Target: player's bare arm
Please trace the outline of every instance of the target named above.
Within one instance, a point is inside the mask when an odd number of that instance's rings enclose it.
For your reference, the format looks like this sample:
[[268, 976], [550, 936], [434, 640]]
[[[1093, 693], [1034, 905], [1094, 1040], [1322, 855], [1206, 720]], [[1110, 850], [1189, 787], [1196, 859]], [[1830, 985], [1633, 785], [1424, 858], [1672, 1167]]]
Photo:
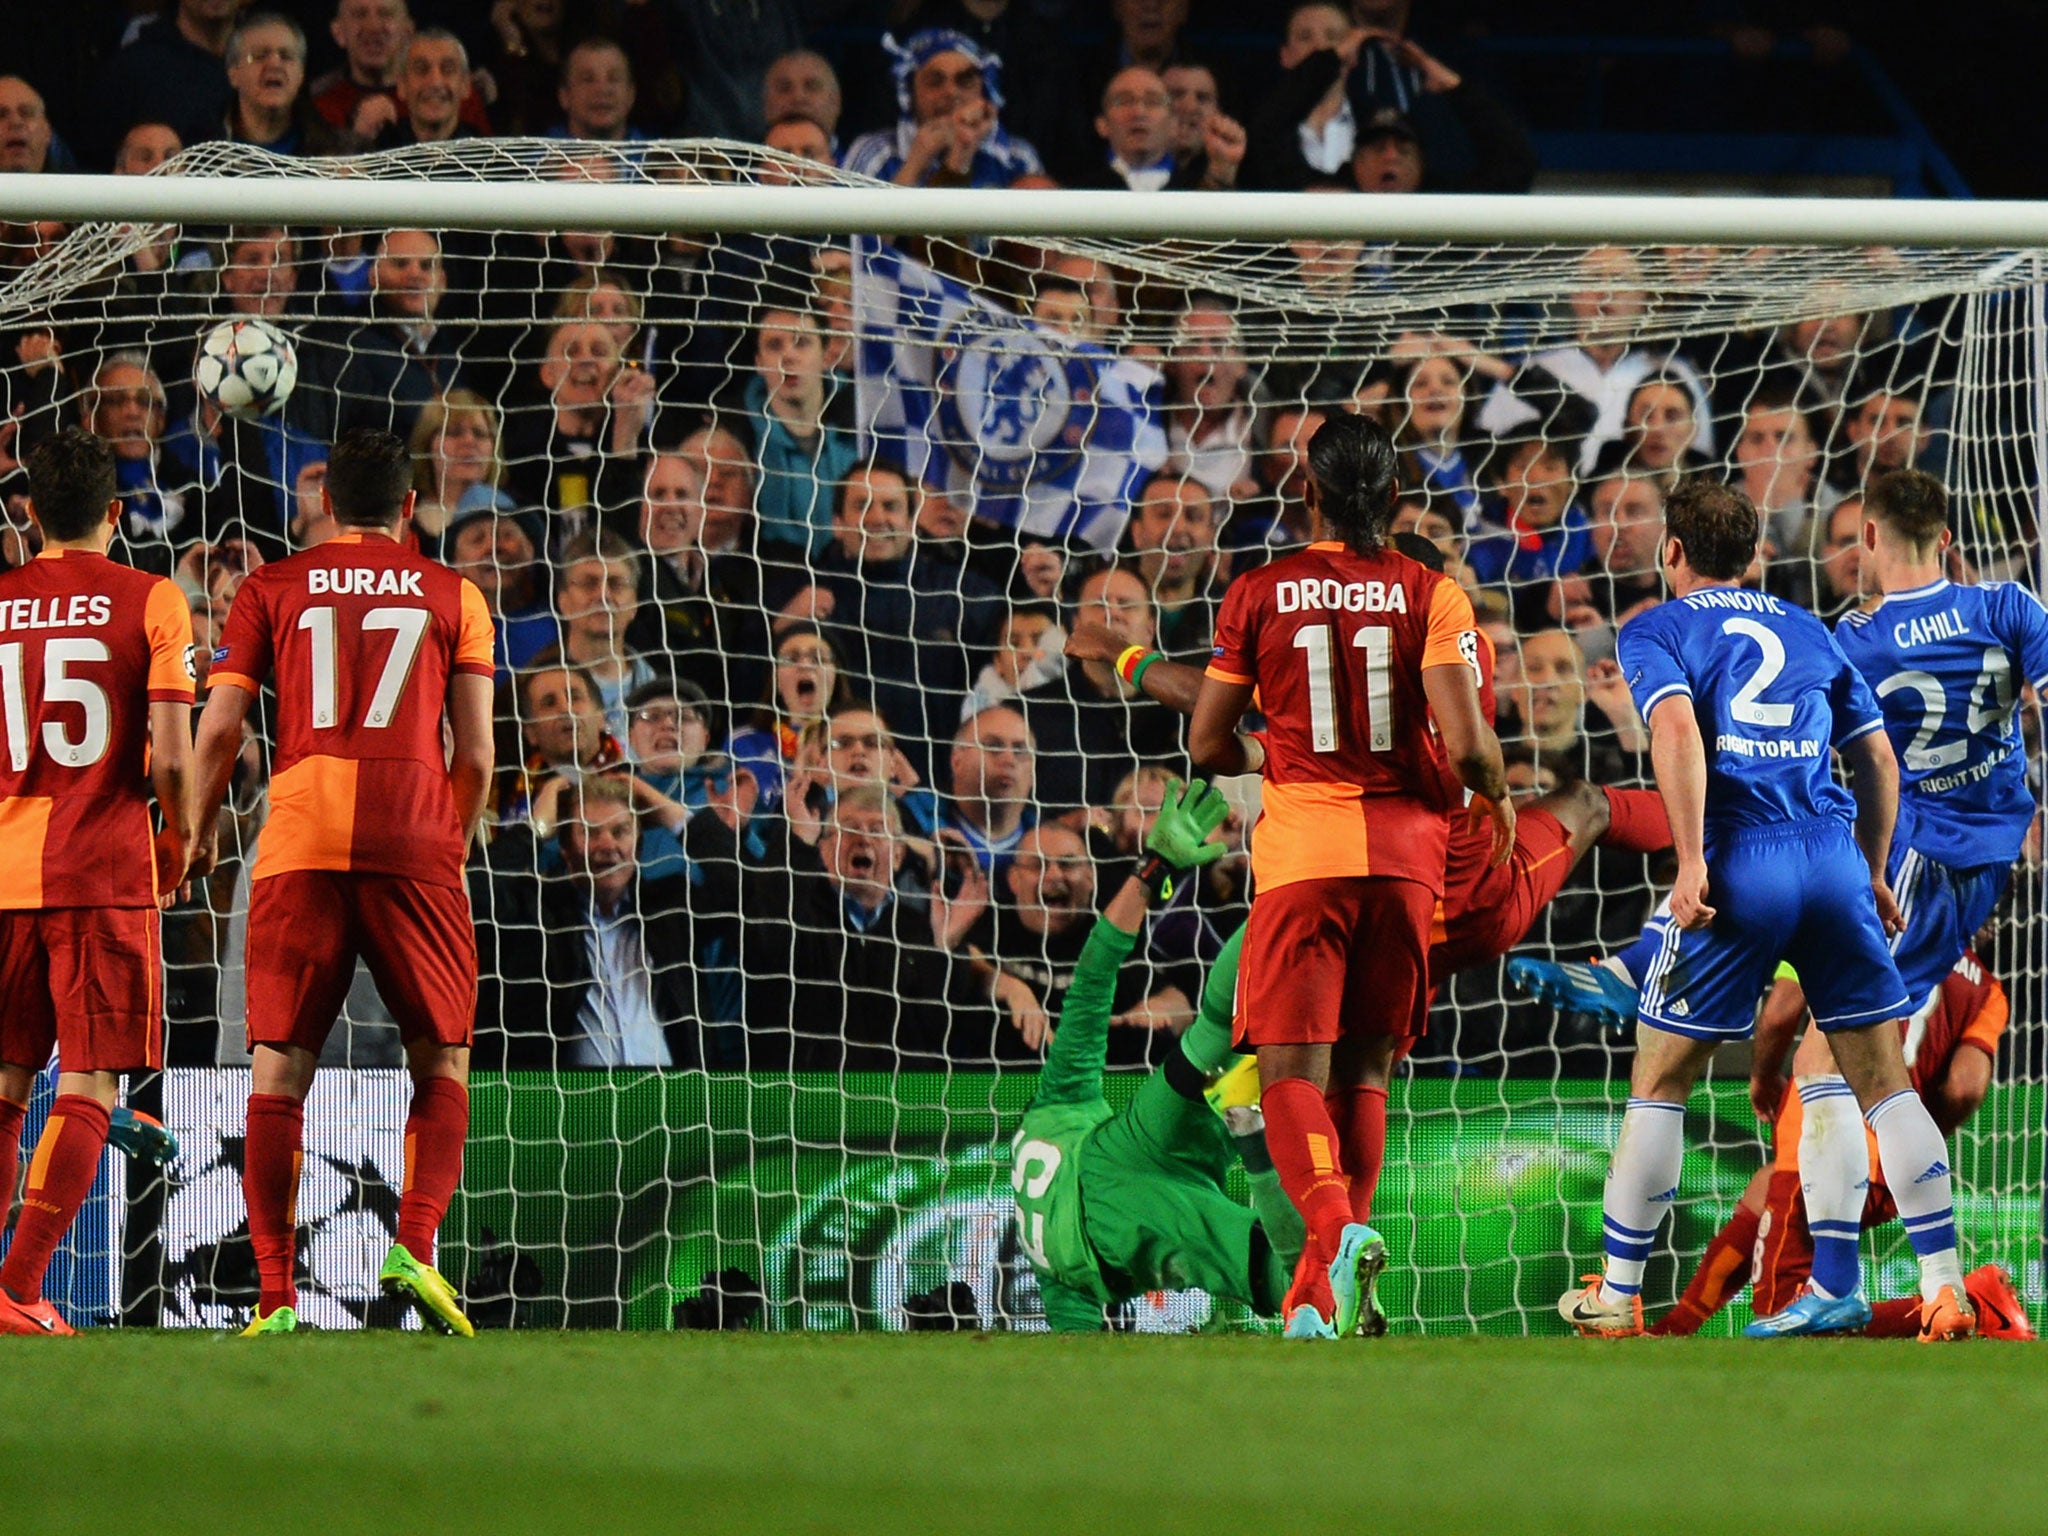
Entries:
[[1204, 676], [1189, 727], [1189, 752], [1199, 770], [1216, 775], [1233, 775], [1256, 771], [1264, 762], [1264, 753], [1257, 743], [1238, 732], [1239, 725], [1252, 700], [1254, 689], [1251, 684], [1230, 682], [1214, 676]]
[[1462, 663], [1422, 668], [1422, 684], [1455, 773], [1475, 798], [1471, 811], [1475, 829], [1482, 818], [1492, 820], [1493, 846], [1488, 865], [1495, 868], [1505, 861], [1513, 849], [1516, 811], [1508, 796], [1503, 755], [1496, 733], [1485, 721], [1472, 668]]
[[449, 778], [458, 820], [466, 843], [472, 839], [482, 818], [494, 765], [494, 745], [492, 731], [493, 678], [458, 672], [450, 678], [447, 706], [453, 741], [449, 763]]
[[[1806, 1013], [1806, 997], [1797, 982], [1784, 975], [1775, 979], [1759, 1013], [1752, 1053], [1750, 1099], [1759, 1123], [1767, 1126], [1779, 1112], [1785, 1087], [1784, 1067], [1799, 1026]], [[1818, 1042], [1819, 1031], [1812, 1031], [1809, 1038]]]
[[218, 860], [218, 820], [242, 750], [244, 723], [256, 696], [240, 685], [223, 683], [211, 688], [198, 726], [191, 802], [196, 826], [187, 878], [198, 879], [210, 874]]
[[1650, 721], [1652, 762], [1655, 778], [1666, 807], [1679, 867], [1670, 898], [1673, 918], [1683, 929], [1696, 929], [1711, 924], [1717, 912], [1707, 904], [1708, 878], [1704, 852], [1704, 828], [1707, 776], [1704, 746], [1689, 696], [1671, 696], [1655, 704]]
[[1904, 919], [1885, 877], [1898, 806], [1899, 774], [1895, 753], [1884, 730], [1870, 730], [1842, 746], [1841, 752], [1852, 773], [1852, 790], [1857, 803], [1855, 838], [1872, 872], [1872, 886], [1880, 917], [1888, 933], [1897, 934], [1904, 930]]
[[[1134, 659], [1132, 682], [1146, 695], [1181, 714], [1192, 715], [1201, 689], [1203, 671], [1198, 667], [1169, 660], [1156, 651], [1146, 651]], [[1083, 623], [1076, 625], [1063, 646], [1063, 654], [1072, 659], [1091, 660], [1116, 666], [1128, 652], [1143, 648], [1132, 647], [1107, 626]]]
[[167, 906], [186, 881], [188, 868], [197, 843], [198, 822], [194, 793], [194, 759], [190, 705], [181, 701], [153, 701], [150, 705], [150, 770], [152, 785], [165, 823], [156, 847], [159, 906]]

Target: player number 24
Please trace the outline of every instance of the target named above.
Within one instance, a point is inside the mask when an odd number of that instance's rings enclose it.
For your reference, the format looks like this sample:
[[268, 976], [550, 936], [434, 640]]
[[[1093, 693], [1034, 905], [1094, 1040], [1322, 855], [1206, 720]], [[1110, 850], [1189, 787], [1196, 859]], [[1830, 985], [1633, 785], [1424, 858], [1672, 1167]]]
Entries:
[[[1294, 633], [1293, 647], [1306, 653], [1309, 688], [1310, 722], [1313, 750], [1319, 754], [1339, 751], [1332, 673], [1332, 645], [1329, 625], [1308, 623]], [[1394, 741], [1391, 701], [1391, 630], [1386, 626], [1365, 626], [1354, 632], [1352, 647], [1366, 652], [1368, 748], [1375, 752], [1392, 750]]]
[[2002, 727], [2014, 708], [2010, 658], [2001, 647], [1987, 647], [1983, 654], [1983, 665], [1969, 695], [1966, 736], [1940, 746], [1933, 745], [1945, 722], [1948, 710], [1947, 694], [1940, 679], [1920, 669], [1903, 670], [1889, 676], [1874, 690], [1881, 701], [1902, 690], [1918, 694], [1924, 710], [1921, 726], [1904, 753], [1904, 766], [1910, 772], [1927, 772], [1955, 766], [1966, 759], [1971, 737], [1992, 726]]
[[[431, 617], [425, 609], [383, 606], [365, 612], [361, 625], [363, 632], [392, 631], [396, 636], [369, 702], [362, 725], [369, 728], [389, 727], [405, 686], [410, 677]], [[333, 728], [338, 724], [337, 683], [337, 612], [332, 606], [318, 606], [303, 611], [298, 627], [308, 632], [311, 651], [311, 685], [312, 723], [315, 729]]]

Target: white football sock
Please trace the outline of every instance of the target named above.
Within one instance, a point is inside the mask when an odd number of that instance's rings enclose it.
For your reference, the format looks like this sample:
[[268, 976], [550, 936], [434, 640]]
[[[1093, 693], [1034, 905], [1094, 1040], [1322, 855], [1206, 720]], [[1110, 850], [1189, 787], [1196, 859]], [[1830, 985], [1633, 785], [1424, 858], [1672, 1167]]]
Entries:
[[1903, 1088], [1873, 1106], [1865, 1117], [1876, 1134], [1886, 1181], [1920, 1265], [1920, 1295], [1930, 1302], [1944, 1284], [1952, 1287], [1959, 1301], [1966, 1295], [1958, 1256], [1951, 1178], [1946, 1145], [1932, 1117], [1916, 1093]]
[[1867, 1195], [1870, 1170], [1864, 1124], [1852, 1090], [1843, 1076], [1827, 1075], [1801, 1076], [1795, 1081], [1804, 1112], [1798, 1155], [1806, 1215], [1816, 1251], [1811, 1276], [1815, 1290], [1831, 1300], [1852, 1294], [1860, 1285], [1860, 1222]]
[[1643, 1274], [1659, 1225], [1675, 1198], [1682, 1165], [1684, 1105], [1631, 1097], [1627, 1107], [1603, 1195], [1603, 1225], [1605, 1262], [1600, 1301], [1612, 1305], [1640, 1292]]

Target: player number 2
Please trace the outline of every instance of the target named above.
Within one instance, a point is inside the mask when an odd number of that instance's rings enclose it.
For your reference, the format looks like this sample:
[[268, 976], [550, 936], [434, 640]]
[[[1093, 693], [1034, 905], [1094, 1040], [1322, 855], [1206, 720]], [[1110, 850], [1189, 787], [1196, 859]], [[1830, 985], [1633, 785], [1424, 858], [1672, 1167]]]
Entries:
[[[46, 752], [58, 765], [85, 768], [104, 758], [110, 741], [110, 709], [107, 694], [99, 684], [67, 673], [73, 664], [111, 661], [112, 652], [105, 642], [97, 639], [64, 638], [44, 642], [42, 689], [45, 704], [76, 704], [83, 712], [83, 733], [74, 738], [64, 724], [54, 720], [44, 722], [41, 737]], [[0, 645], [0, 708], [3, 712], [11, 769], [18, 773], [28, 769], [32, 745], [28, 731], [23, 642]]]
[[[1336, 752], [1340, 744], [1335, 712], [1330, 631], [1326, 624], [1309, 624], [1296, 631], [1292, 645], [1306, 653], [1309, 687], [1310, 721], [1313, 750], [1319, 754]], [[1367, 626], [1355, 632], [1351, 646], [1366, 651], [1368, 747], [1373, 751], [1390, 751], [1394, 746], [1394, 736], [1391, 705], [1391, 630], [1385, 626]]]
[[1781, 639], [1774, 631], [1751, 619], [1738, 617], [1725, 620], [1721, 627], [1724, 634], [1739, 635], [1754, 641], [1762, 651], [1762, 660], [1756, 671], [1738, 691], [1730, 704], [1730, 715], [1737, 722], [1772, 729], [1783, 729], [1792, 723], [1795, 707], [1790, 704], [1766, 704], [1759, 702], [1761, 694], [1781, 673], [1786, 663], [1786, 653]]
[[[425, 609], [382, 607], [369, 610], [362, 619], [362, 632], [392, 631], [396, 636], [366, 710], [363, 725], [368, 728], [388, 728], [415, 662], [431, 617]], [[331, 605], [306, 609], [297, 626], [308, 633], [311, 650], [311, 685], [312, 723], [315, 729], [333, 728], [338, 724], [337, 685], [337, 612]]]

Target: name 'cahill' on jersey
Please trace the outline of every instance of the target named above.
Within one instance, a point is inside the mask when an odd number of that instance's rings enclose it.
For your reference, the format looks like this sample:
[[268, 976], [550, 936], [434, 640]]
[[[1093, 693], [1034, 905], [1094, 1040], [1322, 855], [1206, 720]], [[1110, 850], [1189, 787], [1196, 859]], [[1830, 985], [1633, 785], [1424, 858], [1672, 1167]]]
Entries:
[[192, 704], [194, 694], [190, 606], [176, 584], [88, 552], [49, 550], [20, 568], [0, 574], [0, 881], [0, 910], [156, 905], [148, 764], [150, 702]]
[[399, 876], [445, 886], [461, 886], [464, 843], [448, 778], [443, 722], [451, 679], [456, 673], [493, 676], [493, 626], [480, 591], [466, 579], [380, 535], [349, 534], [255, 571], [240, 586], [208, 681], [257, 691], [274, 676], [277, 700], [269, 817], [262, 831], [253, 879], [296, 870], [339, 870]]
[[2048, 688], [2048, 612], [2031, 592], [2012, 582], [1961, 588], [1943, 580], [1909, 591], [1890, 594], [1871, 612], [1849, 614], [1837, 625], [1835, 638], [1875, 692], [1901, 765], [1899, 840], [1940, 863], [1957, 869], [2016, 859], [2036, 806], [2027, 785], [2016, 712], [2021, 682]]
[[1617, 660], [1645, 722], [1660, 703], [1675, 696], [1690, 699], [1705, 749], [1708, 771], [1706, 835], [1827, 818], [1851, 821], [1855, 802], [1831, 774], [1830, 751], [1883, 725], [1877, 701], [1822, 623], [1804, 610], [1765, 594], [1737, 588], [1711, 587], [1660, 604], [1631, 620], [1617, 636]]

